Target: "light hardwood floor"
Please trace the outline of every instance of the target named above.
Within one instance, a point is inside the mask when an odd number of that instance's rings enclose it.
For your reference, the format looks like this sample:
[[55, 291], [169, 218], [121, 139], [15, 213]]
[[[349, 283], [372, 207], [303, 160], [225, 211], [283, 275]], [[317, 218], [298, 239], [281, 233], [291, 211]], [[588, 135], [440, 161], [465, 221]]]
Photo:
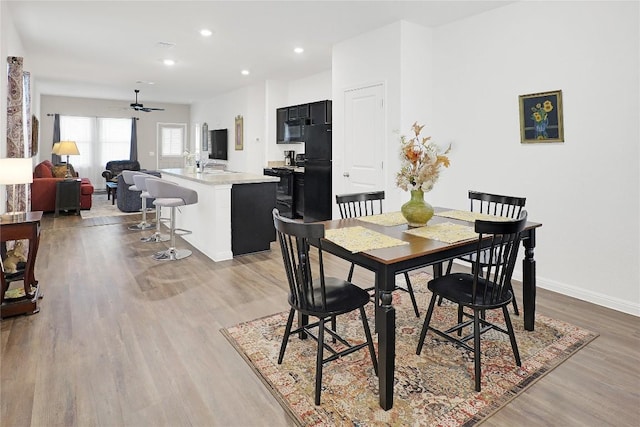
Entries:
[[[279, 250], [240, 257], [216, 264], [195, 250], [193, 256], [175, 263], [157, 263], [149, 257], [159, 246], [138, 241], [143, 233], [126, 230], [137, 216], [83, 220], [76, 216], [54, 217], [50, 214], [45, 215], [35, 274], [44, 292], [40, 314], [3, 319], [1, 323], [1, 426], [288, 426], [293, 424], [276, 400], [220, 333], [220, 328], [288, 309], [285, 283]], [[544, 290], [538, 290], [538, 312], [600, 333], [599, 337], [486, 421], [488, 426], [638, 426], [640, 422], [640, 318], [621, 313]], [[346, 275], [348, 263], [329, 256], [328, 274]], [[357, 268], [354, 281], [371, 281], [371, 273]]]

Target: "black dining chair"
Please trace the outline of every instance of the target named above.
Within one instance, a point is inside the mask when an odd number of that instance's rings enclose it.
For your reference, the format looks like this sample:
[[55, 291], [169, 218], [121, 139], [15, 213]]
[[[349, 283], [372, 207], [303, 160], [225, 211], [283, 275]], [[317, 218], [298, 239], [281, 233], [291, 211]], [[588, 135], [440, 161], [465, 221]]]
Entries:
[[[521, 361], [513, 328], [507, 307], [514, 298], [509, 286], [517, 256], [522, 233], [527, 219], [527, 212], [523, 209], [518, 218], [511, 221], [475, 221], [475, 230], [480, 236], [475, 256], [473, 273], [455, 273], [439, 277], [429, 281], [428, 288], [432, 295], [415, 354], [420, 355], [426, 335], [429, 330], [463, 348], [472, 351], [474, 355], [475, 390], [481, 392], [481, 364], [480, 341], [481, 335], [491, 330], [495, 330], [508, 334], [517, 366], [521, 366]], [[444, 331], [435, 328], [430, 324], [438, 296], [458, 305], [458, 324]], [[506, 329], [485, 319], [486, 310], [502, 309]], [[462, 331], [472, 325], [472, 331], [462, 338]], [[473, 347], [465, 343], [473, 338]], [[485, 267], [485, 275], [480, 275], [480, 269]], [[472, 310], [472, 313], [464, 312], [465, 307]], [[465, 316], [472, 320], [464, 320]]]
[[[336, 200], [342, 219], [374, 215], [382, 213], [382, 201], [385, 197], [384, 191], [376, 191], [372, 192], [354, 193], [348, 194], [336, 195]], [[416, 317], [420, 317], [419, 310], [416, 301], [413, 289], [408, 273], [403, 272], [407, 288], [396, 286], [395, 289], [404, 291], [409, 293]], [[350, 269], [348, 274], [347, 281], [351, 281], [353, 276], [355, 264], [351, 263]], [[375, 287], [369, 287], [367, 291], [375, 291]]]
[[[518, 218], [524, 208], [526, 201], [526, 197], [519, 197], [487, 193], [469, 190], [468, 197], [470, 201], [470, 211], [491, 215], [509, 218]], [[475, 254], [458, 257], [457, 259], [469, 264], [474, 268], [475, 264]], [[514, 296], [512, 303], [515, 315], [519, 315], [519, 311], [516, 299]], [[484, 260], [488, 255], [486, 251], [481, 252], [480, 266], [484, 266]], [[450, 260], [447, 267], [446, 274], [450, 274], [453, 262], [453, 260]], [[509, 290], [513, 291], [511, 281], [508, 285]], [[441, 298], [438, 303], [440, 304], [442, 300]], [[480, 274], [483, 274], [481, 269]]]
[[[347, 281], [332, 277], [325, 276], [324, 272], [322, 242], [325, 230], [323, 224], [303, 223], [281, 217], [277, 209], [273, 209], [274, 224], [280, 246], [289, 287], [288, 303], [291, 307], [279, 353], [278, 364], [282, 363], [289, 338], [298, 334], [309, 336], [318, 342], [317, 348], [315, 390], [315, 404], [320, 405], [323, 365], [329, 362], [364, 348], [368, 347], [375, 374], [378, 374], [378, 365], [372, 338], [364, 307], [371, 300], [367, 291]], [[354, 346], [336, 332], [336, 317], [358, 309], [363, 325], [366, 341]], [[303, 318], [314, 317], [319, 321], [309, 324], [304, 324], [292, 330], [294, 315], [297, 311]], [[329, 344], [338, 342], [342, 349], [338, 351]], [[327, 329], [325, 322], [330, 319], [331, 327]], [[330, 335], [331, 340], [325, 340], [325, 331]], [[324, 357], [325, 348], [331, 353], [328, 357]], [[317, 336], [313, 331], [317, 327]]]

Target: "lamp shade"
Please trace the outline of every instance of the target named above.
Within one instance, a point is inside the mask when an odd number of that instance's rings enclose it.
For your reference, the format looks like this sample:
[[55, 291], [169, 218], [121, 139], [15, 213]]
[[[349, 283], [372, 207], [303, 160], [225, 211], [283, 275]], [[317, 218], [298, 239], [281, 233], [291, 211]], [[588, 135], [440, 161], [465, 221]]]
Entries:
[[59, 155], [59, 152], [60, 142], [55, 142], [53, 146], [52, 151], [53, 154]]
[[80, 154], [77, 146], [75, 141], [60, 141], [59, 144], [58, 148], [58, 152], [54, 154], [63, 155], [78, 155]]
[[0, 161], [0, 184], [10, 185], [32, 183], [33, 181], [33, 176], [32, 169], [33, 167], [31, 158], [2, 158]]

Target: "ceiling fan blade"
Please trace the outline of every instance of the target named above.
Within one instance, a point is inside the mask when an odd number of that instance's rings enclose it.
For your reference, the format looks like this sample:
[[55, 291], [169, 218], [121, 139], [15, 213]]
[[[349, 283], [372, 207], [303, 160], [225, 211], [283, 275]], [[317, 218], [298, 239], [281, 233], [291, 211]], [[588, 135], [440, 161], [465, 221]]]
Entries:
[[135, 102], [130, 104], [130, 108], [136, 111], [148, 112], [155, 111], [164, 111], [164, 109], [162, 108], [144, 107], [143, 104], [138, 102], [138, 95], [139, 91], [140, 90], [136, 89], [134, 90], [135, 94]]

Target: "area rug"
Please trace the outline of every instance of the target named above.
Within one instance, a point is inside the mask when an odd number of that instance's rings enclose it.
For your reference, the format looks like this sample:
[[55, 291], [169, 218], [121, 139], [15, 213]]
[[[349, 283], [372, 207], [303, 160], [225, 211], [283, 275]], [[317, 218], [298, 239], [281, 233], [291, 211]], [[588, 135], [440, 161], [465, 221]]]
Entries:
[[138, 215], [142, 212], [122, 212], [117, 206], [117, 202], [112, 205], [112, 201], [107, 199], [106, 193], [94, 193], [92, 200], [92, 206], [90, 210], [81, 210], [80, 213], [83, 219], [107, 217], [131, 215], [138, 214]]
[[[367, 351], [360, 351], [324, 365], [321, 406], [314, 405], [314, 385], [316, 348], [315, 341], [290, 338], [282, 365], [276, 363], [288, 313], [284, 312], [240, 324], [220, 330], [253, 369], [298, 425], [309, 426], [471, 426], [481, 422], [516, 397], [532, 384], [597, 337], [596, 333], [536, 314], [535, 331], [524, 331], [522, 316], [512, 316], [522, 362], [522, 367], [516, 367], [508, 336], [494, 331], [484, 334], [482, 338], [482, 390], [479, 394], [474, 390], [472, 354], [429, 332], [420, 356], [414, 354], [430, 295], [426, 285], [431, 276], [422, 272], [411, 276], [422, 319], [415, 318], [408, 294], [404, 292], [393, 292], [393, 304], [396, 309], [396, 355], [394, 407], [386, 412], [379, 407], [378, 383]], [[338, 318], [338, 331], [356, 342], [363, 342], [364, 333], [357, 312]], [[434, 327], [456, 324], [456, 307], [444, 301], [442, 307], [436, 307], [432, 321]], [[373, 304], [368, 304], [367, 318], [373, 324]], [[501, 312], [494, 315], [502, 318]]]

